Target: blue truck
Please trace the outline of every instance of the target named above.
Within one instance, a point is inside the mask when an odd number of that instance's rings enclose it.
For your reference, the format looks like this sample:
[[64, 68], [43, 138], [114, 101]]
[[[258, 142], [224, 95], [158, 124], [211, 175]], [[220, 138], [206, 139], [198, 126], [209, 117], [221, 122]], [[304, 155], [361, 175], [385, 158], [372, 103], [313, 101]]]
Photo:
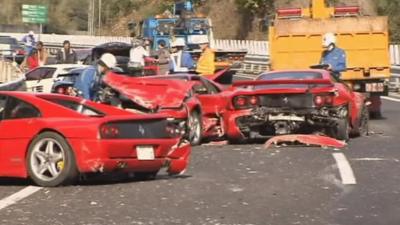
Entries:
[[[173, 6], [172, 12], [166, 12], [162, 14], [147, 18], [139, 23], [139, 27], [133, 26], [130, 27], [131, 31], [135, 27], [139, 32], [135, 32], [135, 36], [140, 36], [152, 40], [152, 50], [157, 50], [159, 41], [164, 40], [168, 46], [177, 38], [181, 38], [185, 40], [187, 46], [187, 50], [191, 53], [194, 60], [198, 59], [201, 52], [198, 44], [198, 40], [204, 40], [205, 36], [211, 42], [213, 39], [213, 33], [211, 20], [208, 18], [195, 12], [193, 1], [187, 0], [185, 1], [177, 1]], [[216, 63], [217, 67], [223, 67], [231, 65], [233, 63], [243, 61], [244, 57], [247, 52], [246, 50], [240, 50], [228, 51], [214, 48], [216, 55]]]

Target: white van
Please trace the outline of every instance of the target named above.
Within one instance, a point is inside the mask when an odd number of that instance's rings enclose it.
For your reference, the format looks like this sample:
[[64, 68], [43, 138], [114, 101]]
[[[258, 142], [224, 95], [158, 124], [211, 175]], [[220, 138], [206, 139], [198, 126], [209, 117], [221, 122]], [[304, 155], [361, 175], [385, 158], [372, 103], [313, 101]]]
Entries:
[[26, 82], [25, 80], [27, 91], [30, 92], [36, 92], [51, 93], [52, 87], [55, 81], [59, 80], [58, 76], [64, 74], [68, 73], [70, 70], [83, 67], [88, 67], [84, 65], [74, 64], [56, 64], [54, 65], [45, 65], [34, 69], [26, 73], [25, 76]]

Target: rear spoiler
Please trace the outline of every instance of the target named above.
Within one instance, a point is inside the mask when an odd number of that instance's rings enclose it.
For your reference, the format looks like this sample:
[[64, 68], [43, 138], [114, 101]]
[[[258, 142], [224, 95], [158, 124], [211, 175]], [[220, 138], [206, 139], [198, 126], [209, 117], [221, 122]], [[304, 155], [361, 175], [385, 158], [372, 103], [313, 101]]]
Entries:
[[242, 81], [238, 81], [233, 83], [233, 86], [237, 87], [240, 86], [251, 86], [266, 85], [270, 85], [289, 84], [303, 84], [307, 85], [318, 84], [331, 84], [332, 86], [332, 82], [330, 80], [322, 79], [316, 79], [312, 80], [260, 80]]

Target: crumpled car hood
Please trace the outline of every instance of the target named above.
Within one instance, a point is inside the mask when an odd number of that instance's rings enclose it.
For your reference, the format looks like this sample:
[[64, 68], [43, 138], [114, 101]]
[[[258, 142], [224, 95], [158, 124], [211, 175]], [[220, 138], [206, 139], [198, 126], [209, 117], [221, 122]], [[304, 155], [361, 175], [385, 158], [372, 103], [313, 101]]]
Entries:
[[117, 74], [110, 72], [103, 79], [104, 82], [113, 89], [117, 91], [137, 104], [147, 109], [153, 110], [159, 108], [180, 108], [191, 91], [191, 85], [178, 80], [167, 80], [132, 77]]

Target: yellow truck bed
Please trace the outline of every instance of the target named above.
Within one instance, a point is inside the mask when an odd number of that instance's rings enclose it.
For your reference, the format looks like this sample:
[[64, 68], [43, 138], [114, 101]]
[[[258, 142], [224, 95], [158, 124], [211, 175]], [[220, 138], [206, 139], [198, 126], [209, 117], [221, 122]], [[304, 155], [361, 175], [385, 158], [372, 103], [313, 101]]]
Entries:
[[348, 70], [342, 74], [342, 80], [364, 80], [384, 78], [390, 78], [389, 36], [387, 24], [387, 17], [371, 17], [363, 16], [361, 17], [347, 17], [323, 19], [317, 19], [305, 18], [281, 20], [276, 20], [274, 25], [270, 27], [269, 37], [271, 65], [272, 70], [287, 69], [307, 69], [310, 65], [314, 65], [319, 63], [323, 49], [322, 46], [322, 35], [328, 32], [332, 32], [336, 34], [338, 39], [337, 45], [345, 50], [347, 57], [347, 64]]

